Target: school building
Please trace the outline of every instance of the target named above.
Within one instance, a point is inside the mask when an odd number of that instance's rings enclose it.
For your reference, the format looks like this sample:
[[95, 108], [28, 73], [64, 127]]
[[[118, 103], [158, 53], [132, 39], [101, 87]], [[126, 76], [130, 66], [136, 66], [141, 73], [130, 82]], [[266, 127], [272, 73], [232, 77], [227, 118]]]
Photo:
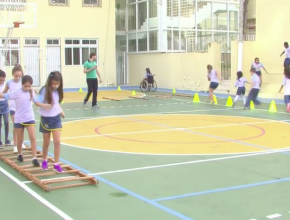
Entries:
[[[206, 75], [206, 64], [212, 64], [222, 75], [222, 81], [219, 92], [235, 91], [234, 84], [238, 67], [238, 44], [240, 0], [102, 0], [18, 0], [18, 2], [37, 3], [37, 24], [35, 28], [22, 28], [14, 29], [10, 45], [10, 54], [7, 58], [7, 66], [12, 65], [18, 60], [24, 67], [26, 72], [39, 79], [39, 84], [43, 83], [43, 79], [51, 70], [60, 70], [64, 76], [66, 88], [73, 88], [86, 87], [85, 79], [82, 65], [88, 57], [90, 52], [95, 51], [98, 55], [98, 65], [104, 81], [100, 86], [105, 87], [112, 85], [127, 85], [138, 86], [144, 76], [145, 68], [149, 67], [154, 74], [159, 88], [172, 88], [188, 90], [205, 90], [208, 86]], [[250, 79], [249, 69], [255, 57], [259, 57], [270, 74], [263, 73], [263, 93], [268, 96], [276, 95], [282, 79], [284, 56], [280, 57], [283, 47], [283, 43], [288, 40], [288, 31], [290, 27], [289, 14], [289, 0], [244, 0], [244, 16], [243, 71], [246, 77]], [[1, 28], [1, 48], [7, 29]]]

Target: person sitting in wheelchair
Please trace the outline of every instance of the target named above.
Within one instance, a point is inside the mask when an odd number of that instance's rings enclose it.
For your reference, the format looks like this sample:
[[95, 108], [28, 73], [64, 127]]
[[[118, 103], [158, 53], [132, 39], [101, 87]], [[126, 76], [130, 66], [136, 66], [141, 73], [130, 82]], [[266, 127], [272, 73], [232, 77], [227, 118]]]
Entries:
[[144, 80], [147, 80], [148, 83], [153, 83], [153, 79], [154, 81], [153, 76], [153, 75], [148, 67], [147, 69], [146, 67], [146, 72]]

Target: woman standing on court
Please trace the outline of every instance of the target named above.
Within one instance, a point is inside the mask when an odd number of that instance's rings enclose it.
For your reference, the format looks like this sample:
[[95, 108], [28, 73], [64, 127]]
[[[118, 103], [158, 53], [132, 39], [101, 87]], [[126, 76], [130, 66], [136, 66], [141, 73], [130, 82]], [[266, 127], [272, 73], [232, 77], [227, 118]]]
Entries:
[[262, 67], [267, 74], [268, 74], [268, 73], [263, 64], [261, 62], [260, 64], [259, 58], [255, 58], [254, 64], [253, 62], [251, 68], [252, 69], [253, 67], [256, 71], [256, 74], [259, 76], [260, 80], [260, 87], [262, 84], [262, 76], [261, 69]]
[[212, 104], [216, 103], [214, 101], [213, 95], [213, 91], [217, 88], [219, 84], [219, 80], [220, 76], [219, 75], [215, 69], [213, 69], [212, 65], [207, 65], [208, 74], [207, 75], [208, 81], [210, 81], [209, 90], [209, 95], [210, 103]]
[[102, 80], [99, 72], [97, 68], [96, 57], [96, 53], [92, 52], [90, 55], [90, 57], [84, 64], [84, 74], [86, 74], [86, 78], [88, 90], [87, 94], [84, 100], [84, 105], [86, 104], [90, 97], [91, 93], [93, 93], [92, 106], [93, 108], [97, 108], [97, 100], [98, 84], [98, 76], [99, 78], [101, 84], [102, 82]]

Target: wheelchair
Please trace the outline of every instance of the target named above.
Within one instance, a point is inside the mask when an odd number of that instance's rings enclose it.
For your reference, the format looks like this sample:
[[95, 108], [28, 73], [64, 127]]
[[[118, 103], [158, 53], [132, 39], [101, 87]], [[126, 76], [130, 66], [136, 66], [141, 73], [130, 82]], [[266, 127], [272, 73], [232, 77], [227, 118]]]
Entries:
[[147, 79], [143, 79], [140, 85], [140, 88], [142, 92], [151, 91], [155, 92], [157, 89], [157, 84], [155, 80], [154, 81], [154, 77], [155, 75], [151, 76], [148, 76]]

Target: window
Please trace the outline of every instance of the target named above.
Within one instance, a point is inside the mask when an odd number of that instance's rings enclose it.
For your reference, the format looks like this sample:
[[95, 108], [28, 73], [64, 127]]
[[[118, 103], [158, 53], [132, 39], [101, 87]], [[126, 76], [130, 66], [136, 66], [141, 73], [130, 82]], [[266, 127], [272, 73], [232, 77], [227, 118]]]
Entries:
[[35, 47], [39, 46], [39, 42], [38, 38], [25, 38], [24, 41], [24, 46], [30, 46], [31, 47], [32, 46], [34, 47], [37, 46]]
[[97, 55], [97, 65], [98, 63], [98, 40], [96, 39], [65, 39], [65, 65], [83, 65], [86, 60], [88, 60], [89, 56], [90, 53], [95, 52]]
[[[27, 0], [12, 0], [14, 1], [8, 0], [0, 0], [0, 3], [11, 3], [9, 4], [1, 4], [0, 7], [0, 11], [6, 10], [9, 11], [22, 11], [26, 10], [26, 6], [22, 4], [22, 5], [17, 4], [19, 3], [27, 3]], [[12, 3], [16, 3], [16, 4], [12, 4]]]
[[4, 52], [5, 62], [5, 66], [13, 66], [18, 63], [20, 63], [19, 40], [18, 38], [11, 38], [8, 42], [6, 49], [4, 49], [5, 39], [6, 38], [0, 38], [0, 49], [1, 53]]
[[46, 43], [48, 47], [49, 46], [60, 46], [60, 39], [52, 38], [54, 39], [47, 39]]
[[102, 0], [83, 0], [83, 6], [94, 7], [101, 7], [102, 5]]
[[49, 0], [49, 5], [52, 6], [69, 6], [69, 0]]

